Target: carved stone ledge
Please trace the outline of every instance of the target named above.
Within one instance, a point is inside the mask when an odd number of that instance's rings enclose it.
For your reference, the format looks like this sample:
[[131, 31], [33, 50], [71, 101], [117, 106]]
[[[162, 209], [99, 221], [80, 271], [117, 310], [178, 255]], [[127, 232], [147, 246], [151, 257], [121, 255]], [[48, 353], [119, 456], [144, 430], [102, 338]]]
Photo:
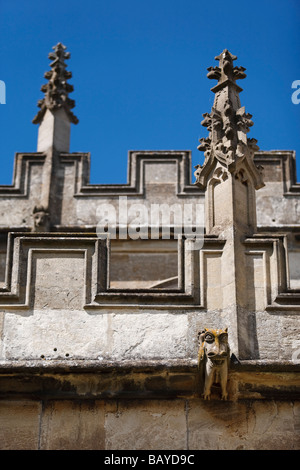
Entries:
[[[84, 400], [92, 398], [121, 399], [125, 398], [129, 400], [140, 399], [190, 398], [197, 399], [201, 396], [196, 361], [187, 360], [161, 361], [137, 361], [107, 362], [82, 360], [49, 361], [20, 361], [0, 363], [0, 398], [17, 398], [21, 397], [45, 399], [73, 399]], [[244, 361], [248, 363], [230, 364], [228, 379], [228, 401], [255, 400], [298, 400], [300, 391], [299, 380], [300, 365], [257, 361]], [[222, 402], [219, 397], [220, 389], [214, 385], [211, 391], [211, 401], [217, 401], [225, 407], [227, 402]]]

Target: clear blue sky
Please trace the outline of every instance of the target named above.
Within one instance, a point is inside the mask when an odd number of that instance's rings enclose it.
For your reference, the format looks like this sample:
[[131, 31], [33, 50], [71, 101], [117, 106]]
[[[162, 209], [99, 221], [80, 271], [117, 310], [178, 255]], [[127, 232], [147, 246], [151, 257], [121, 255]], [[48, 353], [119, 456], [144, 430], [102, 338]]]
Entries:
[[72, 125], [71, 151], [92, 152], [91, 183], [125, 183], [127, 178], [127, 150], [192, 150], [193, 164], [202, 163], [203, 155], [197, 148], [199, 138], [207, 135], [207, 130], [200, 125], [203, 113], [210, 112], [214, 96], [210, 89], [216, 82], [206, 79], [207, 67], [218, 64], [213, 58], [226, 48], [239, 57], [235, 64], [246, 67], [247, 78], [239, 83], [244, 90], [241, 94], [241, 102], [253, 116], [254, 125], [248, 135], [257, 139], [261, 150], [287, 149], [297, 151], [298, 180], [300, 180], [300, 106], [292, 103], [292, 82], [300, 79], [300, 0], [209, 1], [195, 0], [88, 0], [82, 1], [0, 0], [1, 56], [0, 79], [6, 82], [6, 105], [0, 105], [1, 132], [0, 147], [1, 174], [0, 184], [12, 184], [14, 153], [36, 151], [38, 126], [31, 123], [38, 109], [35, 103], [44, 96], [39, 88], [47, 81], [42, 76], [49, 67], [48, 54], [55, 43], [62, 42], [72, 54], [67, 67], [74, 74], [70, 81], [76, 90], [69, 96], [77, 102], [74, 112], [79, 119], [79, 125]]

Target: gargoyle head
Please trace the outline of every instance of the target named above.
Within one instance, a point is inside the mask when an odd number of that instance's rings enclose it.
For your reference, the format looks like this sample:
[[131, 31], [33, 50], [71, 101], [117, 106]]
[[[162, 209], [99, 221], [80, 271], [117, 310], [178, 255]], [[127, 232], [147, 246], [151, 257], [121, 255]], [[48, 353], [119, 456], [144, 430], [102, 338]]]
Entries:
[[46, 231], [48, 230], [49, 220], [49, 214], [47, 210], [42, 206], [35, 206], [33, 210], [34, 230], [35, 231]]
[[206, 328], [198, 335], [199, 341], [199, 353], [198, 358], [199, 362], [206, 358], [214, 362], [224, 361], [229, 359], [229, 355], [228, 334], [227, 329], [212, 329]]

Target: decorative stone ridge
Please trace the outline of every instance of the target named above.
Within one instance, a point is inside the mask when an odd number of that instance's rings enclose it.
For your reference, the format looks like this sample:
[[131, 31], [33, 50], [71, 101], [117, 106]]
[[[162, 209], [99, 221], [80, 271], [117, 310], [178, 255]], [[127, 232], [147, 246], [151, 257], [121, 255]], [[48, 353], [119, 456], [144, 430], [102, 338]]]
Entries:
[[51, 110], [55, 110], [63, 108], [67, 114], [71, 122], [75, 124], [79, 122], [77, 117], [72, 113], [71, 109], [75, 107], [75, 101], [69, 98], [68, 94], [73, 91], [73, 86], [66, 82], [72, 77], [72, 73], [66, 70], [67, 64], [66, 66], [65, 59], [70, 59], [70, 52], [65, 52], [66, 46], [59, 42], [56, 46], [53, 46], [54, 52], [49, 53], [48, 58], [53, 61], [50, 64], [51, 70], [44, 73], [44, 77], [49, 80], [46, 84], [42, 85], [41, 90], [45, 95], [43, 99], [38, 101], [38, 105], [41, 109], [34, 118], [32, 122], [35, 124], [40, 124], [47, 109]]
[[245, 68], [233, 66], [233, 61], [238, 58], [225, 49], [219, 56], [214, 58], [219, 61], [219, 66], [215, 67], [209, 67], [207, 77], [210, 79], [218, 79], [218, 84], [211, 89], [215, 94], [214, 105], [210, 113], [203, 114], [204, 120], [200, 123], [209, 130], [209, 137], [200, 139], [199, 151], [204, 151], [205, 160], [203, 165], [197, 165], [195, 174], [196, 178], [196, 184], [204, 190], [211, 173], [215, 168], [218, 163], [227, 168], [229, 172], [234, 174], [245, 168], [247, 172], [251, 177], [256, 190], [264, 186], [261, 173], [262, 167], [256, 167], [253, 162], [254, 154], [259, 149], [256, 139], [251, 139], [247, 138], [247, 134], [253, 123], [251, 119], [252, 115], [245, 112], [245, 107], [241, 107], [239, 93], [243, 90], [236, 84], [236, 80], [246, 78]]

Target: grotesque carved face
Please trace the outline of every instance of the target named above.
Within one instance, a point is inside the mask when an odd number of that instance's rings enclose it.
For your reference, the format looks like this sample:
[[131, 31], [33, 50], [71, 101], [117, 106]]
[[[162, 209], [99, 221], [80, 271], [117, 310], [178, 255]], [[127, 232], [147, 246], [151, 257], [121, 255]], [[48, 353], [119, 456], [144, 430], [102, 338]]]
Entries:
[[47, 227], [48, 222], [49, 218], [49, 214], [45, 209], [43, 206], [35, 206], [33, 212], [34, 230], [38, 231], [45, 230]]
[[205, 329], [200, 335], [200, 349], [202, 353], [202, 358], [205, 356], [215, 362], [223, 361], [227, 359], [229, 354], [228, 338], [227, 327], [225, 330], [219, 329]]
[[47, 218], [47, 216], [45, 212], [41, 211], [34, 214], [34, 223], [35, 227], [41, 227], [45, 225]]

